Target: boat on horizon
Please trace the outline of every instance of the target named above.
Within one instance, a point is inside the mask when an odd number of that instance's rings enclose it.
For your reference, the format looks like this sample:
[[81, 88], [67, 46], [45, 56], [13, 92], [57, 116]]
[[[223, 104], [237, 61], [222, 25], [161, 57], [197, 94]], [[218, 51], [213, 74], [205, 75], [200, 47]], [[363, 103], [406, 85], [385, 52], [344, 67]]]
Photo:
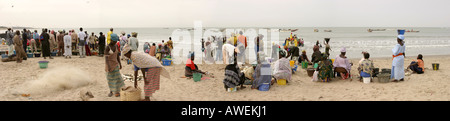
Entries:
[[416, 31], [412, 29], [411, 30], [407, 30], [404, 32], [415, 32], [416, 33], [421, 31]]
[[318, 29], [314, 29], [314, 32], [319, 32], [319, 30]]
[[298, 30], [299, 29], [283, 29], [278, 31], [282, 32], [294, 32]]
[[324, 32], [332, 32], [332, 30], [324, 30]]
[[386, 31], [386, 29], [368, 29], [367, 31], [369, 32], [378, 31]]

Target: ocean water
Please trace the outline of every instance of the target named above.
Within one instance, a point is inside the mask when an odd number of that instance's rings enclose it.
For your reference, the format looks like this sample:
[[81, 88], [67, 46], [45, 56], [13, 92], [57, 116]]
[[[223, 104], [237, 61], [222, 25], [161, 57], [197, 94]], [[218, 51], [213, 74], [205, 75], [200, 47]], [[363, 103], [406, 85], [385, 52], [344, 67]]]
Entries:
[[[361, 52], [366, 51], [370, 53], [372, 57], [392, 57], [392, 48], [396, 45], [397, 29], [404, 29], [408, 30], [413, 29], [421, 32], [409, 32], [405, 33], [406, 56], [416, 56], [422, 53], [425, 57], [428, 55], [445, 55], [450, 54], [450, 28], [422, 28], [418, 27], [414, 28], [386, 27], [370, 28], [371, 29], [386, 29], [386, 31], [381, 31], [367, 32], [368, 27], [305, 27], [279, 28], [275, 27], [271, 28], [246, 28], [227, 28], [223, 32], [219, 30], [226, 28], [203, 28], [203, 31], [192, 30], [192, 28], [114, 28], [114, 33], [120, 34], [123, 31], [128, 34], [132, 32], [137, 32], [139, 41], [139, 51], [143, 51], [143, 46], [145, 42], [154, 43], [158, 44], [164, 39], [166, 43], [169, 37], [173, 37], [174, 45], [173, 55], [176, 63], [184, 62], [186, 56], [189, 51], [195, 51], [197, 63], [201, 62], [201, 45], [200, 38], [205, 38], [205, 41], [211, 35], [225, 36], [230, 37], [232, 31], [236, 33], [242, 30], [248, 38], [249, 47], [246, 52], [250, 61], [255, 60], [256, 56], [254, 49], [254, 38], [256, 34], [261, 34], [265, 35], [264, 39], [266, 48], [265, 51], [269, 57], [271, 53], [271, 46], [272, 42], [278, 42], [281, 46], [286, 38], [290, 36], [291, 32], [276, 32], [271, 29], [299, 29], [291, 34], [296, 34], [298, 37], [303, 38], [305, 46], [300, 48], [300, 50], [306, 50], [309, 57], [311, 56], [313, 47], [318, 39], [323, 46], [324, 38], [331, 38], [330, 44], [331, 48], [331, 59], [340, 54], [341, 47], [346, 47], [347, 51], [347, 57], [352, 58], [362, 58]], [[107, 33], [110, 28], [84, 28], [88, 33], [95, 32], [96, 36], [100, 32]], [[62, 28], [49, 28], [56, 30], [62, 30]], [[324, 32], [324, 30], [332, 30], [332, 32]], [[314, 32], [314, 29], [318, 29], [320, 32]], [[324, 46], [319, 51], [324, 52]], [[184, 33], [182, 34], [174, 34], [176, 33]], [[65, 28], [66, 32], [69, 29]], [[77, 28], [72, 28], [77, 31]]]

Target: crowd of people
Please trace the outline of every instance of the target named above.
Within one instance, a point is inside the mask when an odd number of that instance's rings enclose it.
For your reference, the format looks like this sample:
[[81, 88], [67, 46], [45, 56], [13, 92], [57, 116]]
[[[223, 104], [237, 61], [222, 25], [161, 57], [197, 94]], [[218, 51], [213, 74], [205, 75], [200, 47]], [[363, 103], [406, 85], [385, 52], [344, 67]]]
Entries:
[[[162, 59], [169, 59], [173, 56], [171, 53], [174, 47], [171, 36], [167, 42], [157, 43], [151, 43], [146, 42], [143, 46], [143, 52], [138, 52], [139, 44], [137, 37], [138, 33], [134, 32], [127, 35], [124, 31], [119, 35], [115, 33], [112, 27], [105, 37], [101, 31], [98, 36], [93, 32], [89, 35], [87, 31], [83, 31], [83, 28], [79, 28], [78, 34], [75, 30], [61, 30], [57, 32], [53, 30], [42, 29], [42, 33], [32, 32], [26, 29], [21, 32], [19, 30], [13, 31], [10, 27], [6, 33], [7, 44], [9, 48], [9, 59], [20, 63], [27, 58], [27, 52], [32, 53], [41, 52], [44, 59], [48, 58], [53, 59], [51, 52], [57, 52], [59, 56], [63, 56], [67, 59], [72, 58], [72, 53], [76, 51], [81, 58], [94, 55], [94, 52], [98, 52], [98, 56], [102, 57], [105, 56], [105, 67], [106, 75], [110, 92], [108, 96], [120, 96], [120, 88], [124, 86], [124, 81], [120, 72], [122, 68], [121, 60], [130, 60], [133, 65], [135, 80], [135, 88], [137, 84], [136, 78], [140, 69], [142, 73], [145, 81], [144, 89], [145, 95], [145, 100], [149, 101], [152, 94], [159, 89], [159, 85], [160, 75], [170, 78], [168, 73], [161, 64]], [[333, 59], [329, 58], [331, 51], [330, 38], [324, 38], [325, 52], [320, 52], [320, 45], [319, 41], [313, 46], [311, 60], [308, 57], [305, 49], [300, 52], [300, 48], [304, 46], [302, 39], [291, 33], [290, 37], [286, 38], [285, 43], [281, 46], [272, 42], [272, 55], [269, 60], [265, 54], [263, 46], [263, 35], [258, 35], [254, 39], [257, 62], [249, 67], [245, 67], [238, 65], [238, 61], [247, 65], [245, 52], [248, 46], [247, 38], [241, 30], [238, 34], [232, 33], [229, 38], [213, 36], [207, 38], [207, 40], [201, 39], [202, 52], [205, 56], [205, 60], [218, 61], [222, 60], [226, 64], [223, 82], [225, 90], [230, 91], [229, 89], [243, 89], [246, 82], [251, 85], [251, 89], [257, 89], [263, 84], [269, 83], [273, 84], [278, 80], [285, 80], [289, 83], [294, 72], [292, 62], [305, 63], [314, 66], [315, 71], [314, 76], [316, 81], [329, 82], [333, 78], [339, 77], [343, 80], [352, 78], [351, 69], [353, 65], [346, 56], [347, 49], [344, 47], [340, 49], [340, 54]], [[392, 82], [404, 81], [404, 75], [405, 39], [404, 35], [397, 35], [397, 43], [392, 50], [393, 56], [392, 63], [391, 76]], [[362, 52], [363, 57], [357, 66], [357, 71], [360, 77], [374, 77], [374, 63], [370, 58], [369, 52]], [[195, 52], [189, 52], [186, 63], [184, 76], [190, 78], [196, 73], [214, 78], [214, 76], [206, 71], [202, 71], [194, 62], [195, 56]], [[424, 64], [423, 57], [420, 53], [416, 59], [407, 68], [418, 74], [424, 73]], [[213, 50], [212, 43], [216, 43], [215, 54]], [[15, 50], [16, 54], [11, 53]]]

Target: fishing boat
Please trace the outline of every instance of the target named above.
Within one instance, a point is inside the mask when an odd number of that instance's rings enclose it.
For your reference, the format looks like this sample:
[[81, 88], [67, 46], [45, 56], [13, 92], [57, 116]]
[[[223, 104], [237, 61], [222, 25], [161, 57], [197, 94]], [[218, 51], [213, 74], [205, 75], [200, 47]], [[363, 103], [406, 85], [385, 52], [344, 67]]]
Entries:
[[318, 29], [314, 29], [314, 32], [319, 32], [319, 30]]
[[416, 31], [412, 29], [411, 30], [407, 30], [404, 32], [415, 32], [416, 33], [421, 31]]
[[284, 29], [280, 30], [280, 32], [294, 32], [298, 30], [299, 29]]
[[324, 32], [332, 32], [332, 30], [324, 30]]
[[369, 32], [378, 31], [386, 31], [386, 29], [368, 29], [367, 31]]

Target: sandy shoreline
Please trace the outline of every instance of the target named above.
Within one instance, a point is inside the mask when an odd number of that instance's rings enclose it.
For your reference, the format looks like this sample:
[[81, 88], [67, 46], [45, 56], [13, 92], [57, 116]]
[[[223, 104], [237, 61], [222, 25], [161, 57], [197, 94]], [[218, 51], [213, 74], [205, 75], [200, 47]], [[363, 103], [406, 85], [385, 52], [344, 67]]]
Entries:
[[[184, 76], [184, 64], [168, 66], [166, 68], [171, 74], [172, 80], [161, 77], [161, 89], [154, 94], [151, 99], [158, 101], [364, 101], [368, 100], [379, 101], [395, 101], [399, 100], [428, 101], [450, 101], [450, 82], [447, 80], [450, 76], [447, 70], [450, 66], [445, 64], [450, 62], [450, 56], [446, 55], [436, 56], [426, 56], [425, 54], [424, 59], [426, 70], [424, 75], [413, 74], [405, 77], [405, 81], [397, 83], [381, 83], [375, 82], [367, 84], [357, 81], [354, 77], [353, 81], [348, 80], [334, 79], [330, 83], [315, 82], [311, 82], [311, 78], [307, 76], [306, 70], [300, 69], [293, 75], [292, 80], [288, 85], [282, 86], [275, 84], [268, 92], [264, 92], [256, 90], [251, 90], [249, 86], [245, 89], [232, 93], [226, 92], [222, 83], [225, 65], [221, 64], [200, 64], [198, 65], [201, 70], [212, 72], [216, 77], [198, 82], [179, 77]], [[37, 62], [45, 59], [41, 58], [30, 58], [21, 64], [13, 62], [0, 62], [1, 71], [0, 72], [0, 101], [80, 101], [79, 91], [84, 90], [88, 90], [92, 92], [95, 97], [93, 100], [104, 101], [120, 101], [119, 97], [107, 97], [109, 91], [106, 79], [104, 58], [93, 56], [81, 59], [76, 56], [71, 59], [65, 59], [61, 57], [56, 57], [52, 60], [46, 59], [50, 61], [48, 69], [40, 69]], [[25, 84], [33, 80], [37, 80], [41, 74], [51, 70], [63, 66], [78, 68], [87, 73], [92, 82], [85, 86], [76, 88], [56, 91], [46, 94], [32, 94], [30, 98], [12, 95], [23, 92]], [[392, 60], [389, 58], [372, 58], [376, 68], [390, 68]], [[133, 74], [132, 65], [126, 65], [125, 61], [122, 61], [123, 67], [121, 74]], [[440, 70], [436, 71], [431, 70], [431, 63], [440, 63]], [[416, 55], [408, 55], [405, 59], [405, 64], [409, 64], [411, 60], [416, 58]], [[357, 66], [352, 66], [352, 73], [356, 75], [356, 71]], [[351, 59], [353, 63], [357, 64], [360, 59]], [[133, 85], [129, 80], [124, 83], [128, 86]], [[139, 81], [139, 87], [143, 87], [143, 81]]]

